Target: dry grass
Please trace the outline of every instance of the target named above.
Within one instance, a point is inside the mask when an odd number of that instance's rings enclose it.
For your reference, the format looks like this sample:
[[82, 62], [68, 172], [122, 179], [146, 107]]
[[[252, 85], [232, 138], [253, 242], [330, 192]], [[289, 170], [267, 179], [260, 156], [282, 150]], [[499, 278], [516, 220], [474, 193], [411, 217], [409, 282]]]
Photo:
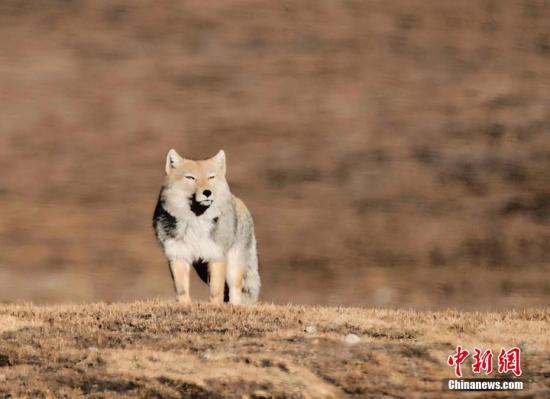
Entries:
[[[376, 310], [372, 309], [261, 305], [249, 307], [215, 306], [200, 303], [189, 306], [157, 301], [122, 304], [67, 305], [43, 307], [32, 305], [4, 305], [0, 307], [0, 397], [119, 397], [308, 397], [403, 397], [436, 398], [454, 396], [441, 391], [441, 379], [453, 376], [445, 361], [457, 343], [471, 349], [474, 345], [498, 351], [501, 346], [519, 346], [523, 349], [524, 376], [530, 383], [526, 397], [544, 398], [548, 394], [550, 369], [549, 309], [499, 313], [468, 313], [451, 310], [440, 312], [421, 312], [409, 310]], [[342, 338], [349, 333], [360, 335], [359, 344], [348, 344]], [[306, 332], [307, 326], [315, 326], [315, 332]], [[484, 393], [477, 396], [494, 397], [499, 395]]]

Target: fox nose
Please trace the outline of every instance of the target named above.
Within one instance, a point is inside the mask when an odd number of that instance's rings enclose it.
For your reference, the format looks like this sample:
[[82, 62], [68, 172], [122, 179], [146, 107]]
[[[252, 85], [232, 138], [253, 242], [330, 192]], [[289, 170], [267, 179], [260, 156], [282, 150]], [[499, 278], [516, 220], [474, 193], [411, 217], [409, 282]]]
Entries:
[[213, 193], [209, 190], [205, 190], [204, 189], [203, 194], [205, 197], [208, 197]]

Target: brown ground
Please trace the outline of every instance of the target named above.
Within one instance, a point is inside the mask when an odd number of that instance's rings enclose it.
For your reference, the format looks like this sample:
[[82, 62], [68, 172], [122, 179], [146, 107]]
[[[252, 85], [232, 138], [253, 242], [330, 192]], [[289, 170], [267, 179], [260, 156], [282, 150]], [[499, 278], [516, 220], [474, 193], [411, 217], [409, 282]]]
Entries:
[[43, 302], [140, 299], [171, 296], [169, 274], [149, 224], [161, 180], [166, 151], [173, 146], [189, 158], [205, 158], [224, 148], [227, 152], [231, 187], [250, 207], [256, 219], [264, 285], [263, 300], [279, 302], [432, 308], [486, 309], [550, 305], [550, 1], [443, 1], [439, 0], [349, 1], [118, 1], [4, 0], [0, 6], [0, 301], [32, 300]]
[[[457, 343], [471, 350], [475, 346], [490, 348], [497, 354], [501, 347], [521, 346], [522, 351], [523, 379], [529, 383], [529, 389], [516, 396], [527, 398], [547, 398], [550, 391], [550, 309], [500, 313], [439, 312], [268, 305], [241, 307], [200, 304], [185, 306], [159, 301], [109, 305], [101, 304], [40, 307], [29, 305], [0, 305], [0, 397], [82, 397], [215, 398], [219, 397], [294, 398], [357, 397], [384, 398], [511, 397], [511, 393], [454, 394], [442, 392], [442, 379], [453, 377], [453, 371], [445, 362]], [[342, 340], [349, 332], [358, 335], [362, 341], [353, 345]], [[463, 368], [464, 376], [471, 376], [468, 360]]]

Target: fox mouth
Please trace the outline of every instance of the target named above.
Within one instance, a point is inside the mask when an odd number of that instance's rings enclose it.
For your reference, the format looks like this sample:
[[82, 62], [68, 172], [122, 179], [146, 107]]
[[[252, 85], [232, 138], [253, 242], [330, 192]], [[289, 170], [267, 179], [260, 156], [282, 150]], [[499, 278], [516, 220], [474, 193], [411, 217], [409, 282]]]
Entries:
[[203, 214], [210, 206], [212, 204], [213, 200], [210, 199], [206, 199], [199, 202], [196, 198], [196, 195], [193, 195], [189, 198], [190, 202], [190, 208], [193, 213], [197, 216], [199, 216]]

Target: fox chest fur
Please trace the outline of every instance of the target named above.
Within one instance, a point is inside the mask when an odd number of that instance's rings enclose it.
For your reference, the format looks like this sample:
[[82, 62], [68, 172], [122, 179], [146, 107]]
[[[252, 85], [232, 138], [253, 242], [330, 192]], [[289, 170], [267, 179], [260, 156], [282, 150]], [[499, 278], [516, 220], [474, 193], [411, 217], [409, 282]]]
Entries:
[[158, 240], [162, 246], [168, 259], [175, 260], [181, 260], [191, 264], [197, 261], [203, 261], [207, 262], [221, 259], [233, 244], [235, 225], [235, 219], [232, 214], [232, 208], [228, 207], [223, 213], [215, 207], [208, 208], [203, 214], [199, 211], [189, 212], [191, 199], [187, 198], [173, 198], [163, 190], [159, 196], [153, 219], [153, 224]]

